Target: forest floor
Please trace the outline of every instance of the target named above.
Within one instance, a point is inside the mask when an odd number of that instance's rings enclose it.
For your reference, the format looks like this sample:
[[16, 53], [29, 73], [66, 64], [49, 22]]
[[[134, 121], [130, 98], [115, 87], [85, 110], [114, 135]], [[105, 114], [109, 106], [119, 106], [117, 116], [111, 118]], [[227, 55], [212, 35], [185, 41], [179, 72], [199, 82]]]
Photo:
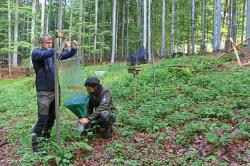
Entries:
[[34, 83], [34, 76], [20, 78], [0, 80], [0, 166], [21, 165], [74, 165], [78, 166], [87, 165], [186, 165], [247, 165], [250, 161], [249, 141], [250, 111], [249, 85], [250, 79], [249, 67], [239, 68], [236, 62], [217, 61], [211, 57], [192, 57], [174, 58], [157, 62], [156, 71], [156, 78], [157, 100], [153, 99], [152, 68], [151, 64], [143, 65], [141, 73], [135, 77], [137, 88], [137, 101], [133, 101], [133, 76], [129, 74], [125, 64], [116, 64], [111, 67], [107, 65], [99, 66], [91, 66], [82, 68], [85, 77], [94, 74], [96, 70], [110, 71], [101, 78], [102, 83], [110, 88], [113, 95], [115, 105], [118, 110], [114, 133], [110, 139], [104, 140], [92, 133], [86, 138], [81, 138], [79, 133], [74, 130], [77, 118], [62, 105], [61, 138], [63, 145], [57, 146], [55, 130], [53, 130], [51, 142], [45, 146], [47, 152], [46, 155], [33, 153], [31, 147], [31, 131], [37, 118], [36, 97]]
[[19, 143], [17, 142], [19, 141], [13, 142], [8, 142], [6, 138], [7, 136], [7, 131], [3, 130], [0, 130], [0, 155], [1, 153], [0, 158], [0, 165], [3, 166], [9, 166], [13, 165], [9, 163], [9, 161], [14, 160], [19, 160], [19, 156], [16, 153], [16, 149], [20, 147]]

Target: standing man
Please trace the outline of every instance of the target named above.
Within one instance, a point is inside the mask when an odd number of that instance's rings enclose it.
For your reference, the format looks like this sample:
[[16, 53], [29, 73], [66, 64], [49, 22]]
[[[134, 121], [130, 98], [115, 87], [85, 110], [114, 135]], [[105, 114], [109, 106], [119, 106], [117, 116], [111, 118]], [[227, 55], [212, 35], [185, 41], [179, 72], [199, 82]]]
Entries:
[[[36, 80], [35, 82], [37, 94], [38, 115], [38, 119], [33, 130], [32, 143], [32, 147], [34, 152], [42, 152], [43, 150], [39, 145], [42, 139], [49, 139], [52, 127], [53, 127], [56, 116], [55, 115], [55, 93], [54, 76], [55, 78], [54, 69], [55, 62], [54, 58], [54, 54], [55, 50], [52, 48], [53, 40], [50, 35], [44, 35], [40, 37], [40, 48], [37, 48], [32, 51], [32, 59], [33, 65], [36, 75]], [[72, 42], [72, 48], [71, 46], [71, 42], [67, 41], [63, 50], [60, 56], [60, 59], [66, 59], [74, 56], [77, 50], [78, 43], [75, 41]]]
[[84, 126], [84, 130], [81, 134], [82, 136], [86, 136], [88, 131], [87, 129], [93, 128], [95, 124], [100, 125], [101, 129], [101, 136], [103, 139], [107, 139], [111, 136], [112, 130], [112, 126], [115, 121], [115, 112], [116, 110], [113, 104], [112, 100], [112, 96], [109, 90], [105, 87], [100, 84], [100, 80], [98, 78], [94, 77], [89, 77], [85, 82], [85, 86], [87, 91], [89, 95], [89, 101], [87, 105], [87, 109], [83, 118], [78, 121]]

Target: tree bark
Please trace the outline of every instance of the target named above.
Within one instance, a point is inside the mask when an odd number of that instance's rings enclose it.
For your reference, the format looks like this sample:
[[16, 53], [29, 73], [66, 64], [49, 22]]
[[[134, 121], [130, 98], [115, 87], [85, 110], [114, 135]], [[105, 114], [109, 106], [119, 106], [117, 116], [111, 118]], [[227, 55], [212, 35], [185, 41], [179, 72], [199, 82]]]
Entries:
[[45, 25], [44, 27], [45, 23], [45, 0], [43, 0], [41, 1], [42, 5], [41, 16], [41, 35], [45, 34], [44, 33], [44, 29]]
[[[143, 45], [144, 49], [147, 49], [146, 45], [147, 43], [147, 0], [144, 0], [143, 10], [144, 8], [143, 12], [144, 10], [144, 17], [143, 22], [144, 20], [143, 28], [144, 26], [144, 30], [143, 33], [144, 31], [143, 40]], [[144, 57], [145, 59], [147, 58], [145, 57]]]
[[47, 16], [46, 19], [46, 28], [45, 33], [48, 34], [49, 32], [49, 26], [50, 20], [49, 22], [50, 18], [49, 15], [50, 17], [51, 7], [51, 2], [52, 1], [48, 0], [48, 11], [46, 15]]
[[94, 35], [95, 33], [94, 38], [94, 64], [96, 64], [96, 54], [97, 50], [96, 52], [97, 46], [97, 28], [98, 14], [98, 0], [96, 0], [95, 3], [95, 31]]
[[[102, 23], [104, 23], [106, 18], [106, 0], [103, 0], [102, 7]], [[100, 62], [104, 61], [103, 60], [104, 55], [105, 51], [104, 48], [105, 42], [105, 38], [103, 34], [102, 35], [102, 51], [100, 55]]]
[[10, 0], [8, 0], [8, 39], [9, 37], [8, 46], [8, 64], [9, 76], [12, 77], [11, 66], [11, 11], [10, 4]]
[[164, 9], [166, 9], [165, 4], [165, 0], [162, 0], [162, 34], [161, 49], [161, 56], [162, 58], [166, 56], [165, 40], [165, 18], [166, 20], [165, 15], [166, 10]]
[[232, 28], [231, 26], [232, 30], [231, 31], [231, 35], [235, 44], [237, 37], [237, 27], [236, 23], [237, 25], [236, 21], [237, 23], [236, 19], [237, 15], [236, 17], [236, 0], [232, 0]]
[[112, 17], [112, 51], [111, 60], [111, 64], [115, 63], [114, 62], [115, 51], [115, 47], [116, 43], [115, 44], [116, 38], [116, 0], [113, 0], [113, 4]]
[[[227, 26], [228, 26], [227, 29], [227, 38], [229, 38], [231, 34], [232, 24], [232, 0], [227, 1], [228, 3], [227, 5], [226, 3], [228, 10], [227, 8], [228, 12], [228, 16], [226, 20]], [[224, 52], [226, 52], [230, 49], [232, 48], [231, 42], [227, 39], [226, 38], [225, 43]]]
[[242, 10], [242, 18], [243, 16], [242, 21], [241, 34], [241, 43], [244, 39], [244, 34], [245, 30], [244, 32], [245, 24], [244, 26], [245, 22], [245, 15], [246, 5], [245, 7], [246, 2], [244, 0]]
[[206, 0], [203, 0], [203, 4], [202, 17], [202, 39], [201, 50], [201, 54], [202, 56], [205, 52], [205, 36], [206, 22]]
[[151, 61], [151, 0], [148, 0], [148, 60]]
[[[35, 25], [36, 19], [35, 15], [36, 11], [36, 0], [33, 0], [32, 3], [32, 16], [31, 31], [31, 48], [30, 52], [32, 53], [32, 52], [35, 47]], [[31, 54], [30, 55], [30, 70], [32, 66]]]
[[125, 32], [124, 34], [125, 26], [125, 3], [127, 2], [123, 1], [122, 14], [122, 27], [121, 42], [121, 49], [122, 53], [121, 53], [123, 58], [125, 59], [124, 50], [124, 36]]
[[214, 3], [214, 17], [213, 34], [213, 52], [218, 52], [220, 49], [220, 37], [221, 21], [221, 0], [215, 0]]
[[[250, 37], [250, 0], [247, 0], [247, 16], [246, 31], [246, 38]], [[250, 52], [250, 40], [248, 40], [248, 49]]]
[[195, 0], [192, 0], [192, 54], [195, 54], [195, 41], [194, 30], [194, 26], [195, 22], [194, 24], [195, 14]]
[[83, 2], [81, 1], [79, 1], [80, 5], [79, 3], [80, 6], [79, 19], [78, 35], [78, 40], [80, 47], [78, 50], [78, 55], [84, 57], [83, 53], [82, 55], [82, 49], [83, 51], [82, 47], [83, 43], [82, 42], [82, 28], [83, 16], [82, 18], [83, 12]]
[[15, 18], [14, 33], [14, 44], [13, 59], [13, 67], [16, 67], [17, 66], [17, 62], [18, 46], [18, 26], [19, 20], [18, 22], [19, 16], [19, 12], [18, 14], [19, 10], [18, 8], [19, 4], [19, 0], [16, 0]]
[[175, 46], [174, 43], [175, 45], [174, 41], [175, 37], [174, 39], [174, 18], [175, 16], [174, 15], [175, 11], [174, 0], [172, 0], [172, 8], [171, 23], [171, 48], [170, 53], [172, 57], [173, 55], [173, 54], [175, 51], [174, 52]]
[[[74, 1], [72, 0], [72, 7], [70, 9], [70, 15], [69, 28], [69, 39], [72, 40], [72, 29], [73, 15], [73, 9]], [[78, 42], [79, 42], [79, 41], [78, 40]]]
[[218, 8], [217, 21], [217, 26], [218, 24], [217, 31], [217, 50], [220, 51], [221, 46], [220, 48], [221, 42], [221, 0], [217, 0], [218, 5], [217, 3]]
[[127, 28], [126, 33], [126, 43], [127, 57], [129, 57], [129, 22], [130, 24], [129, 18], [130, 20], [129, 14], [130, 0], [127, 0], [127, 25], [126, 30]]

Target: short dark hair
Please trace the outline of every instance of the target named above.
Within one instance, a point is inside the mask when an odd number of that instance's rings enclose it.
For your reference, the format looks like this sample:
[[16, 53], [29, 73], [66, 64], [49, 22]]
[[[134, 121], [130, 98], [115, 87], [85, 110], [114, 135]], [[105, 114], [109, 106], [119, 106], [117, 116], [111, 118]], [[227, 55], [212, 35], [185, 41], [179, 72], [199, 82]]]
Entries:
[[86, 80], [84, 85], [87, 86], [93, 87], [96, 86], [100, 86], [100, 80], [96, 77], [88, 77]]
[[44, 34], [39, 38], [39, 42], [42, 43], [43, 43], [45, 39], [49, 39], [52, 40], [53, 38], [48, 34]]

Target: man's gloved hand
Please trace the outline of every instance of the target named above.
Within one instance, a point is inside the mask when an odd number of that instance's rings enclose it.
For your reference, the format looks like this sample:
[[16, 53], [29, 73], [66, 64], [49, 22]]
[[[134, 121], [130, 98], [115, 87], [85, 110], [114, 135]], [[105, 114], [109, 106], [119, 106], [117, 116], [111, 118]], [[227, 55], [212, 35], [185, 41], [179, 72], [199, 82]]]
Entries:
[[89, 121], [89, 119], [87, 118], [82, 118], [78, 120], [80, 121], [79, 122], [83, 125], [85, 126]]

